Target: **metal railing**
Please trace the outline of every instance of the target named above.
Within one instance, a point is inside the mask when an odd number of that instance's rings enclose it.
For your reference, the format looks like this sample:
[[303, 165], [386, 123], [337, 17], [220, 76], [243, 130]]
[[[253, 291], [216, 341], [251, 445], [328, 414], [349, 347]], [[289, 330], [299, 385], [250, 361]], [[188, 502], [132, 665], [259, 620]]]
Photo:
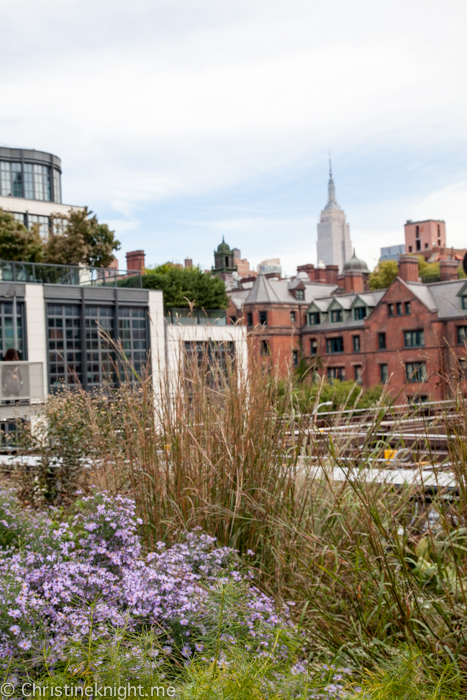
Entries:
[[165, 319], [167, 324], [174, 325], [227, 325], [227, 318], [225, 310], [195, 309], [191, 310], [187, 308], [170, 308], [165, 310]]
[[54, 265], [41, 263], [8, 261], [0, 260], [0, 282], [39, 283], [85, 286], [102, 286], [142, 288], [142, 277], [141, 272], [133, 270], [119, 270], [111, 268], [101, 268], [81, 266], [61, 265]]

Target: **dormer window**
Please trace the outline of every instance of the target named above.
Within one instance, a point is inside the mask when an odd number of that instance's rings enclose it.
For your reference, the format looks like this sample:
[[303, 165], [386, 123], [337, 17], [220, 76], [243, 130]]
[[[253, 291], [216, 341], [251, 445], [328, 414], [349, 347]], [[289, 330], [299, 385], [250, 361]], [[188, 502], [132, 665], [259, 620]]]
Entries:
[[304, 300], [304, 290], [302, 289], [296, 289], [295, 292], [295, 296], [296, 300]]
[[331, 310], [331, 323], [335, 323], [342, 322], [343, 320], [343, 310], [341, 309]]
[[362, 306], [363, 307], [358, 307], [354, 308], [354, 320], [362, 320], [366, 317], [367, 313], [367, 311], [366, 307]]
[[320, 313], [318, 312], [312, 312], [308, 314], [308, 321], [309, 325], [319, 325], [320, 323]]
[[467, 295], [463, 295], [461, 298], [461, 306], [463, 310], [467, 310]]

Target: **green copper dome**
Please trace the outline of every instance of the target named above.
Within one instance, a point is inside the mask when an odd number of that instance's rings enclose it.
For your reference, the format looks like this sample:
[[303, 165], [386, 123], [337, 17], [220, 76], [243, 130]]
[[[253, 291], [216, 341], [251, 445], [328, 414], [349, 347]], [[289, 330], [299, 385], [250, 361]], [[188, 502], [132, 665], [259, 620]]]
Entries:
[[232, 252], [228, 244], [224, 242], [224, 237], [222, 241], [219, 245], [217, 249], [216, 253], [224, 254], [228, 254]]
[[352, 258], [345, 262], [343, 269], [344, 272], [349, 271], [356, 271], [364, 273], [370, 273], [367, 265], [364, 261], [359, 259], [356, 255], [354, 249]]

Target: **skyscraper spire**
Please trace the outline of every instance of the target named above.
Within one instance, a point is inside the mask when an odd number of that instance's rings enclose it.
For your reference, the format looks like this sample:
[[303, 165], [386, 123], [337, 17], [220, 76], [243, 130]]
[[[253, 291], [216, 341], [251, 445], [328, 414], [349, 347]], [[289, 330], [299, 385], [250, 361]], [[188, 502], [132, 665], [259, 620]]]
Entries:
[[328, 196], [328, 200], [325, 209], [340, 209], [336, 199], [335, 187], [332, 174], [332, 168], [331, 155], [329, 152], [329, 173]]

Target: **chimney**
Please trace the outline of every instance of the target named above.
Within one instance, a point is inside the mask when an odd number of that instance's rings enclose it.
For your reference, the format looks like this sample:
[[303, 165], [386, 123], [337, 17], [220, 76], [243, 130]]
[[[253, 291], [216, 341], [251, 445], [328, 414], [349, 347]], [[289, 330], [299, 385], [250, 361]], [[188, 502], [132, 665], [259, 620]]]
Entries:
[[337, 285], [337, 283], [338, 273], [339, 269], [337, 265], [327, 265], [325, 269], [326, 273], [326, 281], [328, 284], [332, 284]]
[[187, 257], [184, 261], [184, 267], [187, 268], [191, 268], [193, 267], [193, 263], [192, 259], [188, 258]]
[[418, 259], [416, 256], [407, 254], [401, 254], [399, 257], [399, 269], [398, 274], [401, 279], [406, 282], [418, 282], [419, 278], [418, 263]]
[[363, 292], [363, 276], [361, 271], [351, 270], [344, 272], [344, 288], [345, 292], [350, 292], [359, 293]]
[[138, 251], [126, 252], [127, 270], [138, 271], [144, 274], [145, 270], [145, 255], [144, 250], [136, 250]]
[[310, 280], [311, 281], [315, 281], [315, 268], [313, 264], [307, 264], [303, 265], [297, 266], [297, 274], [303, 271], [307, 273]]
[[457, 272], [459, 264], [457, 260], [441, 260], [439, 264], [440, 266], [440, 278], [442, 282], [452, 280], [457, 280], [458, 276]]
[[320, 283], [326, 283], [327, 279], [326, 278], [326, 269], [323, 267], [317, 267], [315, 270], [315, 280], [313, 281]]

